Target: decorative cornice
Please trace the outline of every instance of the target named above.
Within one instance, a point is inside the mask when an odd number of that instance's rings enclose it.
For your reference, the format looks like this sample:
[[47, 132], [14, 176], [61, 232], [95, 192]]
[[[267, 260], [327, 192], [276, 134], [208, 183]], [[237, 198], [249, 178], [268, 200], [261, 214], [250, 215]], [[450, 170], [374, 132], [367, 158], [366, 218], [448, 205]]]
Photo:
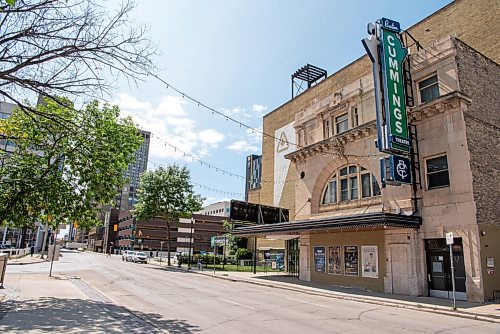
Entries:
[[342, 156], [343, 154], [343, 146], [349, 142], [353, 142], [360, 139], [370, 136], [376, 132], [376, 121], [371, 121], [362, 125], [342, 133], [307, 146], [285, 155], [285, 158], [291, 160], [292, 162], [301, 161], [317, 155], [326, 154], [332, 154]]
[[453, 91], [434, 100], [414, 107], [409, 110], [409, 119], [410, 123], [419, 123], [425, 119], [430, 118], [438, 114], [443, 113], [449, 110], [459, 109], [464, 103], [467, 107], [472, 101], [469, 97], [462, 93], [457, 91]]

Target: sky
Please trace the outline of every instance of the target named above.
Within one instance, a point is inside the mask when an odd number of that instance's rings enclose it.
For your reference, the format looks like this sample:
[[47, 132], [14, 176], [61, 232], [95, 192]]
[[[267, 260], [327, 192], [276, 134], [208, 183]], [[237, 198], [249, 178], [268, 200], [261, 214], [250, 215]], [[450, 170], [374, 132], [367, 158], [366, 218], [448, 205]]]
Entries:
[[[307, 63], [323, 68], [330, 75], [365, 54], [360, 39], [367, 37], [366, 24], [383, 17], [399, 21], [403, 30], [451, 2], [442, 0], [414, 1], [332, 1], [259, 0], [255, 1], [225, 0], [200, 1], [188, 0], [140, 0], [131, 15], [130, 24], [148, 26], [150, 38], [158, 45], [161, 55], [153, 59], [159, 68], [158, 76], [179, 90], [208, 106], [252, 127], [262, 129], [262, 116], [278, 107], [291, 99], [291, 74]], [[154, 78], [150, 77], [136, 86], [132, 86], [120, 79], [110, 101], [120, 106], [123, 115], [129, 115], [143, 128], [153, 133], [150, 148], [148, 169], [175, 163], [190, 169], [195, 192], [203, 195], [206, 204], [229, 199], [244, 199], [245, 181], [236, 176], [245, 176], [245, 157], [250, 154], [261, 154], [261, 135], [226, 119], [192, 102]]]

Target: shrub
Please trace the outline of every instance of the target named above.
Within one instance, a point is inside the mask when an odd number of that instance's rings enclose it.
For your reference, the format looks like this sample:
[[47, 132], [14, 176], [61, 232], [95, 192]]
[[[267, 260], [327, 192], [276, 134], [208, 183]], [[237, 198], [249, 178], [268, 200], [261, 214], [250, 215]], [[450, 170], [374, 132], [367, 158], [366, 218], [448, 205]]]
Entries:
[[248, 259], [252, 259], [252, 252], [245, 248], [239, 248], [236, 252], [236, 258], [237, 260]]

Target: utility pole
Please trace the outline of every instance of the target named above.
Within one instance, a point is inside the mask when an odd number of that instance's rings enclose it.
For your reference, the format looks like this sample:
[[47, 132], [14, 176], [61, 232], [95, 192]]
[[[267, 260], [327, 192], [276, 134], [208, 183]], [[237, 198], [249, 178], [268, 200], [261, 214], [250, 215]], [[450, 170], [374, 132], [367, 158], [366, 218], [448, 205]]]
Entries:
[[456, 307], [455, 284], [454, 265], [453, 261], [452, 246], [454, 243], [453, 231], [448, 233], [446, 233], [446, 242], [449, 246], [451, 274], [452, 278], [452, 283], [453, 303], [453, 308], [455, 311]]

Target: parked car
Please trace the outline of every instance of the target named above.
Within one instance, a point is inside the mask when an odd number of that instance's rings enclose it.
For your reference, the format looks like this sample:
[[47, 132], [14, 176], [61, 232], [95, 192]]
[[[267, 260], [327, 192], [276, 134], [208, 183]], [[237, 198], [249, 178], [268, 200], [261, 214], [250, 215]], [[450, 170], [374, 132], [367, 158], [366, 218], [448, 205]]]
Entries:
[[147, 263], [147, 255], [143, 252], [135, 252], [133, 256], [133, 262], [138, 262]]
[[134, 253], [134, 251], [126, 250], [122, 252], [122, 261], [132, 261]]

